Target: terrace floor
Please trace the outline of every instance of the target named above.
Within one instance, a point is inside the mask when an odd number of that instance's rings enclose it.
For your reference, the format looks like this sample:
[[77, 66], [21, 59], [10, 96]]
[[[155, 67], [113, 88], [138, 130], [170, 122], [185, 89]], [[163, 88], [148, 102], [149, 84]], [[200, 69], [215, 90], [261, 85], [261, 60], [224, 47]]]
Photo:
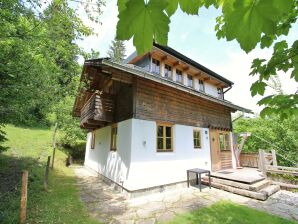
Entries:
[[228, 180], [236, 181], [247, 184], [252, 184], [262, 180], [265, 179], [262, 173], [255, 168], [250, 168], [244, 167], [246, 168], [238, 169], [229, 169], [213, 172], [211, 172], [211, 176], [214, 177], [215, 177]]
[[165, 222], [173, 219], [176, 215], [214, 204], [219, 201], [225, 200], [244, 205], [263, 211], [286, 218], [298, 221], [298, 193], [294, 193], [286, 191], [280, 191], [271, 196], [267, 201], [259, 201], [224, 191], [213, 188], [209, 189], [209, 187], [203, 186], [202, 192], [196, 187], [185, 188], [153, 194], [131, 199], [125, 199], [121, 193], [117, 193], [113, 190], [100, 179], [97, 174], [84, 167], [79, 166], [73, 168], [77, 177], [77, 184], [80, 190], [80, 195], [81, 199], [85, 204], [90, 214], [101, 222], [104, 223], [143, 224], [152, 224]]

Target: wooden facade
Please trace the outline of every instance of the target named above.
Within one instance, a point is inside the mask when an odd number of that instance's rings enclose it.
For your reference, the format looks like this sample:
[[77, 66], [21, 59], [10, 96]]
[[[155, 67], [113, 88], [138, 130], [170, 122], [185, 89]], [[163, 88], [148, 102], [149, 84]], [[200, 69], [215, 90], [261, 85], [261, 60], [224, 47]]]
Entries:
[[198, 97], [179, 90], [162, 85], [162, 84], [140, 78], [137, 78], [135, 85], [135, 106], [134, 117], [140, 119], [170, 122], [174, 124], [181, 124], [202, 127], [208, 127], [213, 126], [223, 128], [231, 129], [231, 109], [227, 107]]

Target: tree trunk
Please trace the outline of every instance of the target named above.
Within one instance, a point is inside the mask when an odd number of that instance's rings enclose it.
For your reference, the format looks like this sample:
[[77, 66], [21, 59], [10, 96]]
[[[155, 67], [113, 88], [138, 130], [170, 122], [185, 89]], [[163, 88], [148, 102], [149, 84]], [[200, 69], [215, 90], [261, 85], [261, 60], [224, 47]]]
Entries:
[[54, 129], [52, 142], [53, 148], [52, 164], [51, 167], [53, 170], [54, 166], [55, 155], [56, 149], [56, 136], [58, 128], [58, 124], [56, 121]]

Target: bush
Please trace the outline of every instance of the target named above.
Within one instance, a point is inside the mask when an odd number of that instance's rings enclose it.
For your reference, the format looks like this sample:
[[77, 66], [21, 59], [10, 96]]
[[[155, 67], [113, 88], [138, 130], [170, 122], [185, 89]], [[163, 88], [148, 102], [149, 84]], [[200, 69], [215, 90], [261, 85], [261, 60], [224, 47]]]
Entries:
[[85, 141], [81, 141], [73, 144], [62, 144], [63, 151], [64, 151], [69, 155], [75, 160], [84, 160], [85, 156], [85, 151], [86, 143]]

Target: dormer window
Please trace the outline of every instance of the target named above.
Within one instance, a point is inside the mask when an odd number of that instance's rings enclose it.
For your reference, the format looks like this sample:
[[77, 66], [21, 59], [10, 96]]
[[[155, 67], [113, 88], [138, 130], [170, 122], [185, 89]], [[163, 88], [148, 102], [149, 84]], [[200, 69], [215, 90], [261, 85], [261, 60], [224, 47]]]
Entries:
[[172, 70], [171, 66], [170, 66], [166, 64], [165, 65], [164, 72], [164, 76], [167, 78], [171, 78], [172, 74]]
[[217, 88], [218, 96], [218, 98], [223, 99], [223, 89], [221, 88]]
[[160, 62], [158, 60], [154, 59], [152, 59], [152, 63], [151, 68], [152, 73], [154, 73], [159, 75], [160, 73]]
[[191, 75], [187, 75], [187, 79], [188, 87], [193, 87], [193, 77]]
[[177, 69], [176, 72], [176, 81], [180, 83], [184, 83], [182, 81], [182, 71], [181, 71]]
[[204, 84], [203, 80], [199, 79], [198, 82], [199, 80], [199, 91], [205, 92], [203, 91], [205, 91]]

